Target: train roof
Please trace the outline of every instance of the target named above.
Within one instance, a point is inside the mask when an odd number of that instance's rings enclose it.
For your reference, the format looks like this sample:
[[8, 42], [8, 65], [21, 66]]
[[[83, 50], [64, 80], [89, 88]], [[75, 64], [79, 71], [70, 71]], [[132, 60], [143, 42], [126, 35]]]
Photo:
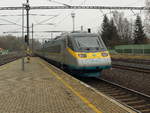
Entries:
[[88, 36], [92, 37], [99, 36], [97, 34], [93, 33], [70, 33], [69, 36], [74, 37], [83, 37], [87, 36], [90, 37]]
[[65, 36], [76, 37], [95, 37], [99, 35], [95, 33], [91, 33], [80, 31], [76, 31], [74, 32], [68, 32], [64, 33], [59, 36], [58, 36], [55, 38], [49, 41], [49, 42], [61, 39], [66, 38]]
[[94, 37], [95, 36], [99, 36], [95, 33], [90, 33], [83, 31], [73, 31], [75, 32], [67, 33], [61, 34], [63, 35], [61, 36], [66, 35], [73, 37], [78, 37], [89, 36]]
[[99, 35], [95, 33], [82, 32], [80, 31], [81, 32], [76, 31], [74, 32], [68, 32], [64, 33], [59, 36], [56, 37], [56, 38], [49, 40], [46, 44], [45, 42], [44, 46], [50, 45], [49, 44], [57, 42], [59, 40], [65, 39], [67, 36], [72, 37], [96, 37]]

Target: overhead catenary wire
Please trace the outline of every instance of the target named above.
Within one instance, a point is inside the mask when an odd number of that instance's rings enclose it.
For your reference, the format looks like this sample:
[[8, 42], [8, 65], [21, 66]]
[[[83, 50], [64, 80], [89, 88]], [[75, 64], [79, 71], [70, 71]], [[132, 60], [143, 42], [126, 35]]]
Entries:
[[[72, 2], [74, 0], [69, 0]], [[69, 15], [67, 18], [70, 16], [70, 12]], [[85, 2], [87, 0], [82, 1]], [[65, 20], [64, 18], [63, 22]], [[61, 23], [60, 21], [59, 25]], [[73, 9], [76, 10], [78, 9]], [[34, 16], [34, 15], [33, 14], [33, 16]], [[14, 23], [14, 25], [15, 25], [15, 24]]]
[[[6, 19], [0, 18], [0, 20], [13, 24], [13, 25], [22, 26], [22, 25], [16, 23], [8, 20]], [[25, 25], [24, 27], [26, 27]]]
[[[70, 16], [70, 13], [69, 14], [62, 19], [62, 20], [55, 24], [60, 24]], [[79, 6], [84, 4], [87, 0], [84, 0]], [[75, 9], [72, 11], [71, 12], [72, 13], [76, 10], [78, 9]]]
[[[132, 10], [130, 9], [135, 10], [150, 10], [150, 8], [148, 7], [125, 7], [121, 6], [123, 7], [119, 6], [33, 6], [29, 8], [32, 10], [41, 10], [42, 8], [42, 10], [46, 9], [44, 10], [49, 9], [101, 9], [110, 10], [108, 9], [117, 10]], [[10, 11], [15, 10], [20, 10], [23, 8], [21, 7], [0, 7], [0, 10], [12, 10]]]
[[[56, 15], [51, 15], [39, 14], [28, 14], [31, 16], [58, 16]], [[15, 15], [10, 15], [4, 14], [0, 14], [0, 16], [4, 17], [5, 15], [6, 17], [9, 16], [7, 17], [12, 16], [23, 16], [21, 14]], [[26, 15], [26, 14], [25, 13], [25, 15]]]
[[[99, 20], [102, 20], [105, 14], [106, 15], [113, 13], [111, 12], [107, 13], [103, 13], [103, 15], [99, 17]], [[90, 27], [93, 28], [98, 28], [99, 24], [98, 26]], [[76, 27], [77, 29], [82, 27], [80, 26]], [[84, 23], [86, 24], [83, 24], [84, 27], [87, 23]], [[94, 17], [92, 20], [95, 19]], [[91, 21], [91, 20], [90, 19], [90, 21]], [[88, 20], [88, 22], [89, 22], [89, 21]]]
[[51, 17], [47, 19], [45, 19], [35, 24], [36, 25], [44, 23], [58, 16], [58, 15]]

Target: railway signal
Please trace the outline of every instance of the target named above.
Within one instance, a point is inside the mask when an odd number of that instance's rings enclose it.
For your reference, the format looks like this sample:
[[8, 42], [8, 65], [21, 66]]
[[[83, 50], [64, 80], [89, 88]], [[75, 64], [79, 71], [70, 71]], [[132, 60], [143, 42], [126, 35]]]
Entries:
[[25, 42], [28, 46], [29, 44], [29, 36], [28, 38], [26, 34], [25, 37]]

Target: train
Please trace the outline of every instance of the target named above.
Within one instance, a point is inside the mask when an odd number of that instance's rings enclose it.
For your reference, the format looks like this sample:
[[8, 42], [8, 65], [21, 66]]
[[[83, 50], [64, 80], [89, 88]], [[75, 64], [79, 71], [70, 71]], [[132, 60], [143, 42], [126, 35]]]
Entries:
[[70, 72], [74, 73], [74, 75], [84, 77], [97, 77], [101, 76], [101, 74], [102, 70], [106, 69], [111, 68], [111, 58], [109, 53], [102, 39], [99, 35], [95, 33], [91, 33], [87, 32], [75, 31], [77, 32], [64, 33], [49, 41], [45, 42], [41, 48], [37, 51], [36, 52], [37, 55], [49, 61], [53, 64], [63, 69], [63, 70], [67, 70]]

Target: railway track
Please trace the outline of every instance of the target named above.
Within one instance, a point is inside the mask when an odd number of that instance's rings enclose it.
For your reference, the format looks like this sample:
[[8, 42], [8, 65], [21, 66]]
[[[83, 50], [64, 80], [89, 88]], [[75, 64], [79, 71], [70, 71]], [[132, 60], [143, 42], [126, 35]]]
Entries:
[[139, 64], [150, 65], [150, 60], [138, 59], [116, 59], [112, 58], [112, 61], [115, 62], [119, 62], [132, 63]]
[[144, 66], [146, 67], [136, 66], [123, 65], [119, 64], [113, 64], [112, 66], [113, 68], [117, 68], [127, 70], [138, 72], [145, 73], [150, 73], [150, 65], [149, 67], [147, 66], [148, 67]]
[[23, 54], [8, 54], [6, 55], [0, 55], [0, 66], [13, 61], [20, 58], [24, 56]]
[[85, 83], [93, 87], [99, 91], [102, 92], [107, 95], [111, 97], [121, 103], [134, 110], [138, 113], [150, 113], [150, 96], [131, 89], [129, 89], [125, 87], [119, 85], [103, 79], [97, 78], [83, 79], [85, 78], [77, 78], [79, 79]]
[[[97, 78], [86, 78], [86, 80], [83, 76], [83, 78], [79, 77], [76, 78], [78, 79], [89, 85], [94, 88], [101, 92], [102, 92], [107, 95], [111, 97], [121, 103], [130, 108], [134, 110], [138, 113], [150, 113], [150, 96], [131, 89], [126, 88], [117, 84], [107, 81], [103, 79]], [[129, 69], [133, 71], [134, 66], [132, 69]], [[140, 72], [143, 72], [142, 68]], [[145, 72], [145, 69], [144, 70]]]

